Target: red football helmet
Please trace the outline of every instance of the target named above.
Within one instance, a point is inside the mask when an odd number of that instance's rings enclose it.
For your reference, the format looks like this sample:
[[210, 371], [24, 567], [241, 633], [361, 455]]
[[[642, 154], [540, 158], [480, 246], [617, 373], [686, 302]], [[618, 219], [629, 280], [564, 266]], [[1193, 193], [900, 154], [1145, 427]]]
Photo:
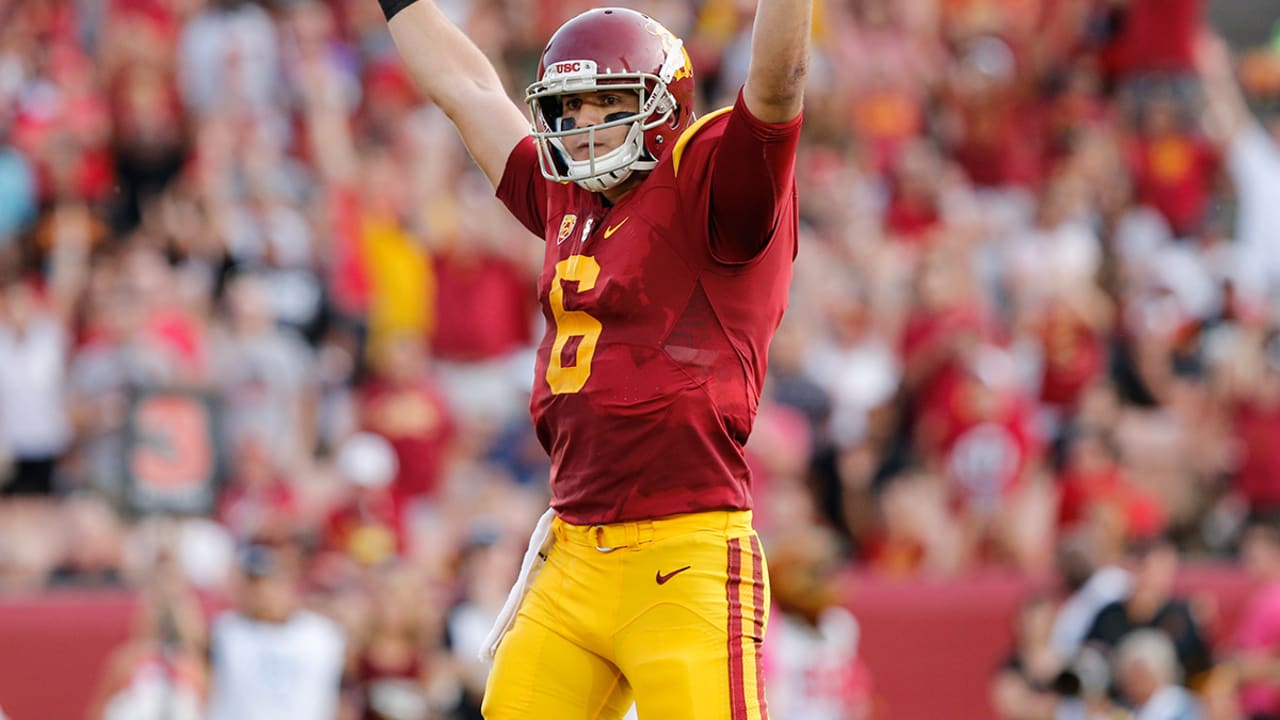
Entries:
[[[637, 11], [623, 8], [600, 8], [583, 13], [563, 24], [551, 37], [541, 57], [537, 81], [528, 87], [526, 94], [544, 177], [561, 182], [572, 181], [591, 191], [605, 191], [626, 179], [632, 172], [651, 170], [693, 120], [694, 83], [692, 65], [681, 40], [653, 19]], [[639, 112], [621, 117], [608, 116], [600, 125], [581, 128], [563, 128], [560, 121], [563, 95], [597, 91], [602, 89], [635, 91], [639, 97]], [[593, 151], [586, 160], [574, 161], [564, 147], [564, 138], [586, 133], [594, 148], [594, 132], [623, 125], [631, 125], [626, 140], [618, 147], [597, 157]]]

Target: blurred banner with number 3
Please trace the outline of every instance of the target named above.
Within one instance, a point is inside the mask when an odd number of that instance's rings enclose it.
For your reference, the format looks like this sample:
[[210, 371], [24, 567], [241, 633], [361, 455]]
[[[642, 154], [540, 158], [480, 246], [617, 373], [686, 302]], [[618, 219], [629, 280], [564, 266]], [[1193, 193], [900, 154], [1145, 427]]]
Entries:
[[132, 399], [126, 418], [125, 501], [131, 511], [140, 514], [165, 513], [188, 513], [209, 514], [214, 510], [221, 473], [218, 449], [216, 408], [213, 398], [200, 392], [185, 390], [142, 391]]

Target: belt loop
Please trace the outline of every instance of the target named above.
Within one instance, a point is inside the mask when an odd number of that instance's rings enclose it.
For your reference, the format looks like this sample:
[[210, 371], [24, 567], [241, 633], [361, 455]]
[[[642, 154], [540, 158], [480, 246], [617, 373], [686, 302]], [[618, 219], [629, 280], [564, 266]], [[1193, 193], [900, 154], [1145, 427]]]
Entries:
[[652, 543], [655, 537], [654, 524], [651, 520], [644, 520], [636, 523], [636, 544], [647, 543]]

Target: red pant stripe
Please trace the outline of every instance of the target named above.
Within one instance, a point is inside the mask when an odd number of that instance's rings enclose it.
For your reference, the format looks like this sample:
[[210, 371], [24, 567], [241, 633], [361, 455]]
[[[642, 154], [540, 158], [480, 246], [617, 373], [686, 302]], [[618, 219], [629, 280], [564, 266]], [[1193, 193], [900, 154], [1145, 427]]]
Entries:
[[[758, 536], [751, 535], [753, 600], [754, 612], [754, 637], [762, 641], [764, 636], [764, 614], [765, 610], [764, 585], [765, 580], [762, 564], [762, 552]], [[767, 704], [765, 695], [762, 659], [758, 652], [755, 665], [756, 671], [756, 682], [757, 698], [761, 720], [768, 720]]]
[[742, 565], [741, 558], [742, 549], [740, 539], [730, 539], [728, 545], [728, 577], [726, 590], [728, 602], [728, 649], [731, 710], [731, 720], [747, 720], [747, 709], [744, 676], [743, 637], [743, 620], [740, 593]]

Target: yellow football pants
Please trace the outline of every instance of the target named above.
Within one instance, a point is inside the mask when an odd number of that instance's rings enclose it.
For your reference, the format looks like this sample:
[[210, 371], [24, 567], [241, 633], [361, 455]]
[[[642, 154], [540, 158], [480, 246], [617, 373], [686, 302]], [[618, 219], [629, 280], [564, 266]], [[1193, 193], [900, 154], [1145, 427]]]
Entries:
[[748, 511], [696, 513], [655, 520], [600, 526], [574, 526], [557, 519], [552, 523], [556, 541], [524, 600], [514, 624], [501, 643], [487, 686], [483, 706], [485, 720], [618, 720], [635, 700], [641, 720], [768, 720], [760, 663], [760, 647], [768, 622], [769, 588], [764, 558]]

